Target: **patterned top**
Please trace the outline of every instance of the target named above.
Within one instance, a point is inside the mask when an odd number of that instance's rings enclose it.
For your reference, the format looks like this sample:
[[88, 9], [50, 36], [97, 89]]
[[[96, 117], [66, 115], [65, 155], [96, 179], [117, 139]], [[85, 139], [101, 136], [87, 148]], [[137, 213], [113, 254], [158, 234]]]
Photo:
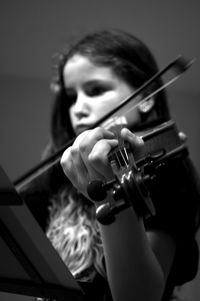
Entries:
[[[38, 190], [33, 189], [24, 195], [31, 210], [44, 229], [44, 215], [39, 217], [45, 210], [38, 210], [37, 205], [43, 203], [43, 205], [46, 209], [48, 202], [48, 221], [46, 229], [47, 236], [75, 278], [80, 284], [86, 293], [86, 300], [105, 301], [111, 301], [112, 299], [107, 280], [105, 266], [102, 243], [98, 224], [95, 217], [94, 205], [68, 185], [64, 185], [62, 190], [57, 191], [51, 199], [50, 204], [49, 199], [45, 193]], [[144, 221], [146, 229], [157, 229], [165, 231], [176, 238], [177, 245], [175, 257], [168, 279], [165, 292], [162, 301], [170, 300], [174, 287], [181, 285], [193, 279], [197, 273], [199, 252], [195, 237], [198, 223], [197, 219], [200, 197], [199, 187], [194, 180], [193, 170], [191, 168], [191, 162], [187, 157], [179, 160], [171, 160], [171, 162], [157, 171], [158, 175], [150, 188], [151, 195], [156, 211], [156, 216], [151, 217]]]

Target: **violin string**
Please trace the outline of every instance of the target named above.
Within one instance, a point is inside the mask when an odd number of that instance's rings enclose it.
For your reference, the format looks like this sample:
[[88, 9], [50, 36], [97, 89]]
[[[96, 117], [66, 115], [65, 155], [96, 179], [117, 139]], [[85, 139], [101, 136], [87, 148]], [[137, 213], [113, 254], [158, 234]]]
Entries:
[[127, 162], [123, 153], [123, 150], [125, 150], [125, 146], [123, 149], [120, 149], [120, 153], [124, 163], [124, 166], [125, 164], [127, 168], [128, 166]]
[[121, 168], [121, 164], [120, 159], [118, 155], [119, 150], [119, 146], [118, 149], [118, 151], [115, 151], [115, 156], [117, 160], [119, 168], [120, 166]]
[[125, 118], [120, 116], [116, 116], [107, 121], [107, 123], [103, 126], [106, 128], [112, 131], [115, 135], [115, 137], [118, 141], [118, 146], [114, 149], [115, 150], [111, 153], [114, 154], [115, 158], [118, 168], [122, 170], [124, 166], [128, 167], [126, 158], [124, 156], [123, 152], [125, 152], [124, 141], [120, 134], [123, 127], [124, 122]]
[[[126, 149], [125, 142], [124, 144], [124, 139], [120, 138], [122, 139], [123, 148], [122, 153], [123, 159], [127, 168], [128, 168], [129, 159], [128, 156]], [[121, 132], [121, 131], [123, 127], [121, 124], [120, 134]], [[124, 155], [123, 153], [124, 150]]]
[[129, 157], [127, 153], [126, 147], [124, 145], [124, 150], [127, 162], [127, 165], [129, 161]]
[[[118, 138], [117, 138], [119, 142], [118, 148], [118, 152], [116, 152], [116, 157], [117, 155], [118, 162], [120, 162], [120, 166], [122, 169], [125, 165], [128, 169], [128, 159], [127, 161], [123, 153], [123, 149], [125, 154], [126, 154], [124, 142], [124, 138], [123, 140], [120, 134], [122, 128], [122, 124], [118, 124], [118, 129], [116, 126], [117, 134]], [[121, 155], [121, 159], [120, 161], [119, 154]], [[122, 162], [124, 163], [121, 163]]]
[[[118, 147], [118, 150], [115, 151], [115, 155], [120, 168], [122, 168], [120, 169], [124, 168], [124, 165], [128, 168], [127, 160], [125, 159], [122, 149]], [[123, 162], [124, 164], [121, 163]]]
[[[123, 155], [124, 143], [124, 139], [122, 139], [121, 135], [120, 135], [122, 127], [122, 123], [120, 123], [118, 124], [117, 133], [119, 144], [119, 148], [118, 146], [119, 150], [119, 154], [121, 155], [121, 160], [123, 161], [124, 165], [128, 165], [126, 163], [126, 161]], [[123, 165], [121, 162], [121, 167], [122, 169]], [[119, 119], [121, 119], [120, 117]]]

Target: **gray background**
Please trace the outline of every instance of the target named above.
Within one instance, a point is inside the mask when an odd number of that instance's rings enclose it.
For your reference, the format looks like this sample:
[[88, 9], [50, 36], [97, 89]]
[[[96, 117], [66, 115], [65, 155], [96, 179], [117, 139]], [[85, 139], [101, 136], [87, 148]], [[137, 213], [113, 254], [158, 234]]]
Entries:
[[[200, 173], [200, 148], [199, 137], [200, 121], [199, 117], [200, 109], [199, 97], [200, 93], [199, 81], [200, 75], [200, 45], [199, 36], [200, 20], [199, 16], [200, 5], [198, 0], [183, 1], [175, 0], [164, 1], [136, 0], [111, 1], [105, 0], [86, 0], [82, 1], [72, 0], [17, 0], [0, 0], [0, 7], [0, 146], [0, 163], [13, 181], [39, 162], [42, 150], [48, 139], [50, 114], [52, 102], [49, 86], [52, 71], [51, 67], [53, 54], [62, 49], [66, 42], [75, 36], [91, 30], [106, 27], [118, 27], [129, 31], [143, 39], [155, 55], [161, 68], [180, 54], [190, 58], [197, 57], [196, 63], [175, 84], [168, 89], [169, 98], [173, 119], [177, 121], [178, 128], [188, 134], [188, 143], [192, 159]], [[195, 301], [200, 300], [199, 275], [195, 280], [184, 286], [183, 295], [184, 300]], [[32, 300], [32, 298], [0, 293], [0, 301], [25, 301]]]

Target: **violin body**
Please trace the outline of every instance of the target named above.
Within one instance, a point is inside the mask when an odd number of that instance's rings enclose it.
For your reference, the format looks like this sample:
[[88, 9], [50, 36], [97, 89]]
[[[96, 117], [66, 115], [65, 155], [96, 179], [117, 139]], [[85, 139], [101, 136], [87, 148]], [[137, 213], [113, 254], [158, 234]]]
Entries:
[[[125, 144], [119, 143], [120, 146], [111, 151], [108, 156], [108, 160], [113, 171], [114, 176], [113, 180], [103, 184], [101, 181], [92, 181], [88, 186], [88, 194], [96, 203], [100, 202], [99, 206], [97, 205], [96, 215], [98, 220], [103, 224], [108, 224], [113, 222], [117, 213], [128, 207], [133, 206], [138, 217], [148, 218], [149, 216], [157, 214], [151, 199], [150, 190], [151, 183], [157, 175], [159, 169], [166, 165], [171, 158], [188, 155], [188, 151], [185, 142], [181, 137], [177, 129], [174, 121], [170, 120], [158, 126], [136, 134], [144, 139], [144, 152], [134, 158], [129, 145]], [[112, 196], [112, 201], [105, 201], [108, 190]]]

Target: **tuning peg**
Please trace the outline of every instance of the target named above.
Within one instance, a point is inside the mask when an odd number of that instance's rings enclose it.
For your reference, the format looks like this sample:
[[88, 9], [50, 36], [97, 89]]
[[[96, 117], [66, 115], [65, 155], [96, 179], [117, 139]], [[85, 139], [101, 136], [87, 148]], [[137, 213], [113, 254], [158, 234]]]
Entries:
[[106, 198], [107, 194], [107, 191], [113, 186], [116, 181], [117, 180], [113, 180], [105, 183], [99, 180], [94, 180], [90, 182], [87, 187], [87, 192], [89, 196], [94, 202], [98, 202], [102, 201]]

